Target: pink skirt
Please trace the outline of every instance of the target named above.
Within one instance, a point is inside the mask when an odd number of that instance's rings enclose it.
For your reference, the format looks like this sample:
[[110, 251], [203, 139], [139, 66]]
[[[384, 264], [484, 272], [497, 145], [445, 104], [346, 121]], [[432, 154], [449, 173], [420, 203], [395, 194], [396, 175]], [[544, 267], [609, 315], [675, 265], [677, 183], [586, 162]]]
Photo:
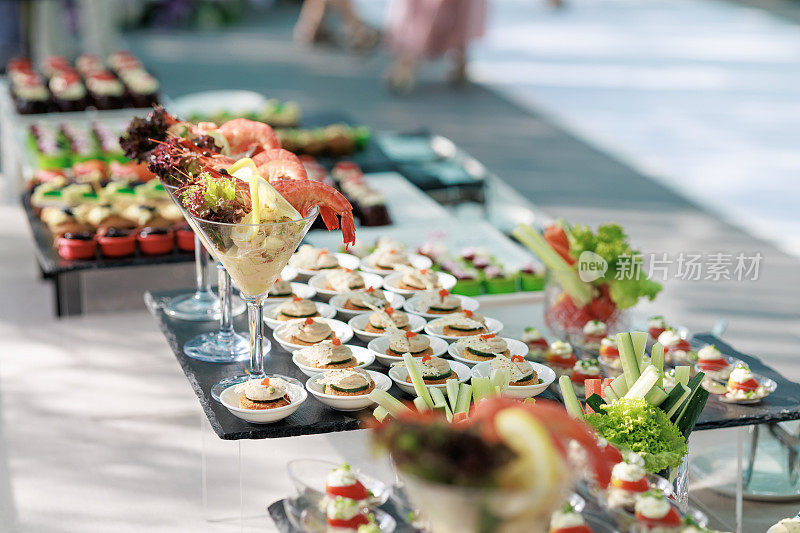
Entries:
[[487, 5], [486, 0], [394, 0], [390, 10], [387, 38], [391, 50], [398, 55], [417, 58], [425, 57], [430, 58], [439, 57], [450, 51], [465, 51], [470, 41], [481, 37], [484, 32]]

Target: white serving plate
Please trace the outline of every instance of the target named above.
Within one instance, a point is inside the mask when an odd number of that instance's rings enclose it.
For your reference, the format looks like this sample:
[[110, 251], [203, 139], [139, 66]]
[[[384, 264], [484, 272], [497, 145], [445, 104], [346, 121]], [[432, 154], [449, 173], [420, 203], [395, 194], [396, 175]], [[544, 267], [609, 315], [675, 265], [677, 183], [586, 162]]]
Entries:
[[[374, 401], [370, 399], [368, 395], [350, 396], [340, 396], [325, 394], [323, 385], [317, 382], [319, 374], [308, 378], [306, 382], [306, 389], [321, 402], [337, 410], [344, 411], [357, 411], [375, 405]], [[390, 389], [392, 382], [387, 376], [379, 372], [367, 370], [372, 379], [375, 383], [375, 389], [386, 391]]]
[[[347, 294], [337, 294], [329, 299], [329, 304], [334, 307], [339, 316], [346, 320], [348, 320], [360, 314], [370, 313], [373, 311], [369, 309], [362, 311], [347, 309], [343, 307], [348, 297]], [[401, 309], [405, 302], [405, 298], [398, 294], [388, 291], [382, 291], [388, 301], [390, 306], [396, 309]]]
[[182, 117], [196, 113], [214, 113], [220, 110], [226, 110], [232, 113], [249, 113], [259, 111], [266, 102], [265, 96], [259, 93], [247, 90], [211, 90], [188, 94], [174, 99], [169, 107], [170, 112]]
[[[406, 300], [403, 307], [405, 311], [418, 315], [430, 320], [446, 316], [448, 314], [424, 312], [418, 310], [415, 304], [420, 294], [415, 294]], [[452, 295], [460, 300], [462, 309], [466, 310], [475, 311], [479, 308], [480, 304], [476, 299], [468, 296], [456, 295]]]
[[[369, 341], [367, 348], [371, 350], [380, 364], [388, 367], [395, 363], [403, 360], [402, 356], [395, 356], [387, 355], [386, 351], [389, 347], [389, 340], [388, 336], [380, 336]], [[448, 345], [446, 341], [440, 338], [425, 335], [430, 341], [433, 356], [442, 357], [447, 351]]]
[[[359, 268], [360, 264], [359, 258], [353, 255], [344, 253], [334, 253], [334, 255], [337, 259], [341, 268], [345, 268], [355, 270]], [[300, 279], [307, 280], [317, 274], [331, 272], [338, 269], [313, 270], [296, 267], [290, 264], [289, 267], [296, 269], [297, 272]]]
[[[314, 321], [323, 321], [327, 323], [333, 331], [335, 336], [340, 339], [344, 345], [353, 338], [353, 331], [351, 327], [345, 323], [331, 318], [322, 318], [316, 317]], [[299, 319], [288, 321], [274, 330], [273, 335], [275, 339], [285, 350], [289, 352], [306, 347], [305, 345], [300, 345], [292, 343], [283, 336], [288, 325], [294, 322], [305, 320], [306, 319]]]
[[256, 424], [264, 424], [276, 422], [285, 418], [294, 413], [307, 398], [307, 393], [302, 384], [298, 380], [283, 375], [275, 374], [267, 374], [266, 377], [273, 378], [280, 378], [288, 382], [289, 386], [286, 391], [291, 400], [290, 404], [286, 406], [273, 409], [255, 410], [239, 408], [238, 404], [241, 394], [234, 391], [236, 384], [229, 387], [222, 391], [220, 398], [221, 403], [235, 416], [246, 421]]
[[[409, 253], [407, 256], [412, 267], [419, 270], [431, 268], [432, 266], [432, 262], [430, 258], [414, 253]], [[366, 258], [361, 259], [359, 268], [363, 271], [383, 276], [386, 276], [394, 273], [394, 270], [388, 270], [380, 269], [370, 265], [367, 261]]]
[[298, 277], [298, 271], [293, 267], [287, 264], [282, 270], [280, 276], [282, 280], [290, 282], [294, 280]]
[[[366, 348], [352, 345], [348, 345], [357, 361], [355, 368], [364, 368], [375, 362], [375, 353]], [[292, 352], [292, 361], [305, 375], [310, 377], [315, 376], [326, 371], [328, 369], [322, 369], [305, 365], [299, 362], [298, 353], [299, 349]]]
[[[526, 344], [518, 340], [502, 337], [506, 342], [510, 353], [509, 358], [518, 355], [524, 358], [528, 352], [528, 348]], [[461, 354], [455, 342], [454, 342], [449, 345], [448, 350], [449, 355], [455, 360], [463, 363], [470, 367], [472, 367], [484, 361], [476, 361], [464, 358]]]
[[[406, 367], [395, 366], [390, 368], [388, 372], [389, 377], [405, 392], [411, 395], [416, 395], [413, 384], [405, 381], [408, 375]], [[458, 383], [466, 382], [471, 376], [469, 367], [460, 362], [447, 360], [451, 369], [458, 377]], [[425, 386], [429, 388], [438, 388], [443, 390], [447, 387], [445, 383]]]
[[[554, 371], [545, 365], [529, 361], [537, 373], [540, 383], [535, 385], [513, 386], [509, 385], [502, 394], [509, 397], [522, 399], [535, 396], [542, 393], [550, 385], [555, 381], [556, 375]], [[474, 377], [482, 377], [486, 378], [491, 377], [491, 366], [489, 361], [485, 361], [477, 364], [472, 367], [471, 374]]]
[[[450, 342], [456, 341], [464, 337], [462, 336], [458, 336], [446, 335], [442, 333], [440, 328], [431, 328], [430, 324], [427, 324], [424, 329], [426, 334], [444, 339]], [[503, 328], [503, 324], [498, 320], [491, 318], [485, 317], [485, 325], [488, 330], [487, 333], [479, 333], [482, 334], [488, 334], [488, 333], [499, 334]]]
[[[308, 282], [309, 286], [315, 289], [318, 296], [323, 300], [327, 302], [334, 296], [341, 293], [337, 291], [330, 290], [325, 288], [327, 273], [323, 273], [321, 274], [317, 274], [311, 277]], [[380, 289], [383, 284], [383, 277], [374, 274], [359, 272], [363, 277], [365, 284], [365, 288], [371, 287], [375, 289]]]
[[[269, 305], [265, 307], [263, 312], [264, 320], [268, 327], [274, 330], [289, 321], [285, 321], [276, 319], [278, 308], [283, 302], [277, 302]], [[314, 302], [317, 308], [318, 313], [324, 318], [334, 318], [336, 311], [333, 307], [325, 303], [319, 302]]]
[[[297, 296], [304, 299], [312, 299], [316, 294], [316, 290], [312, 287], [306, 284], [297, 282], [291, 282], [292, 292]], [[269, 297], [265, 298], [265, 304], [281, 303], [292, 298], [292, 296], [281, 296], [279, 297]]]
[[[369, 320], [370, 314], [364, 313], [352, 317], [348, 322], [348, 325], [352, 328], [356, 336], [364, 342], [368, 342], [376, 338], [384, 336], [386, 333], [372, 333], [364, 330]], [[425, 319], [417, 315], [408, 314], [410, 330], [416, 333], [422, 331], [426, 324]]]
[[[403, 276], [403, 272], [396, 272], [385, 277], [383, 284], [384, 288], [408, 298], [420, 292], [424, 292], [421, 290], [415, 290], [401, 289], [398, 285]], [[438, 282], [440, 286], [439, 288], [447, 289], [448, 291], [454, 287], [457, 281], [455, 277], [448, 273], [440, 272], [436, 272]]]

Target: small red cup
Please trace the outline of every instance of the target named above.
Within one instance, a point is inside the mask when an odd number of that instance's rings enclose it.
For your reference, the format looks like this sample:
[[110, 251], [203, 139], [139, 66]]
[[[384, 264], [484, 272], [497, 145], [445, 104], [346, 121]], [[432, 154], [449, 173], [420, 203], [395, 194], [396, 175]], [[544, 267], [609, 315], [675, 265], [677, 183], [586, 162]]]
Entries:
[[67, 233], [57, 239], [57, 247], [59, 255], [64, 259], [69, 260], [94, 259], [96, 253], [97, 243], [93, 236], [87, 233], [71, 234], [73, 233]]
[[169, 253], [173, 250], [175, 242], [175, 236], [173, 231], [168, 229], [147, 227], [142, 229], [137, 238], [141, 252], [146, 255], [161, 255]]
[[102, 255], [109, 257], [124, 257], [134, 254], [136, 246], [136, 236], [132, 231], [110, 228], [102, 235], [98, 235], [97, 240], [100, 246]]
[[195, 250], [195, 235], [192, 229], [188, 226], [179, 227], [175, 232], [177, 247], [181, 250], [190, 252]]

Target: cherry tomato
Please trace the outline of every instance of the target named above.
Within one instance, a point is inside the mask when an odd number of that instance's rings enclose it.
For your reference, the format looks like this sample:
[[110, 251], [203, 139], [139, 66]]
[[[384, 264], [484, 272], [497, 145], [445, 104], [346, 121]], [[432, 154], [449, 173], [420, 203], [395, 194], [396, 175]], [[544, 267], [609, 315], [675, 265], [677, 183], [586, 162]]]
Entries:
[[327, 518], [328, 525], [332, 527], [342, 528], [357, 529], [361, 525], [365, 525], [369, 523], [369, 519], [363, 514], [359, 514], [352, 518], [347, 520], [331, 518]]
[[353, 485], [345, 486], [330, 486], [326, 485], [326, 492], [334, 496], [340, 496], [355, 500], [362, 500], [368, 498], [369, 494], [368, 490], [363, 485], [360, 481], [357, 480]]
[[757, 389], [759, 385], [756, 379], [750, 379], [745, 382], [740, 383], [738, 382], [732, 381], [729, 383], [729, 387], [735, 390], [749, 391], [753, 391]]
[[613, 346], [609, 346], [601, 345], [600, 350], [599, 348], [599, 353], [607, 357], [619, 357], [619, 351], [617, 347]]
[[667, 329], [663, 328], [660, 328], [654, 327], [648, 329], [650, 337], [654, 339], [655, 340], [657, 340], [660, 335]]
[[651, 519], [637, 513], [635, 514], [637, 521], [650, 527], [666, 526], [669, 527], [676, 527], [681, 525], [682, 520], [679, 514], [675, 508], [671, 506], [669, 512], [664, 517], [657, 519]]
[[612, 478], [611, 484], [615, 487], [621, 489], [625, 490], [629, 492], [645, 492], [650, 489], [649, 483], [646, 477], [642, 477], [641, 479], [634, 481], [628, 481], [615, 478]]

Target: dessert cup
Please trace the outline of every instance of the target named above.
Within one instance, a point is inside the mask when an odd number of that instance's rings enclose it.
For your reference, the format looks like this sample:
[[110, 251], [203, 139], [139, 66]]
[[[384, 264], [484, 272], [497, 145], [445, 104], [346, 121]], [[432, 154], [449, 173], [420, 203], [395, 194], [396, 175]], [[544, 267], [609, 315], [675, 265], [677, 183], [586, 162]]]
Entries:
[[206, 247], [210, 249], [239, 289], [248, 309], [250, 368], [217, 383], [212, 389], [212, 396], [218, 400], [222, 391], [235, 384], [264, 376], [263, 304], [272, 286], [307, 232], [319, 211], [314, 208], [307, 217], [297, 220], [256, 224], [239, 223], [235, 224], [203, 220], [186, 213], [187, 219], [196, 231]]

